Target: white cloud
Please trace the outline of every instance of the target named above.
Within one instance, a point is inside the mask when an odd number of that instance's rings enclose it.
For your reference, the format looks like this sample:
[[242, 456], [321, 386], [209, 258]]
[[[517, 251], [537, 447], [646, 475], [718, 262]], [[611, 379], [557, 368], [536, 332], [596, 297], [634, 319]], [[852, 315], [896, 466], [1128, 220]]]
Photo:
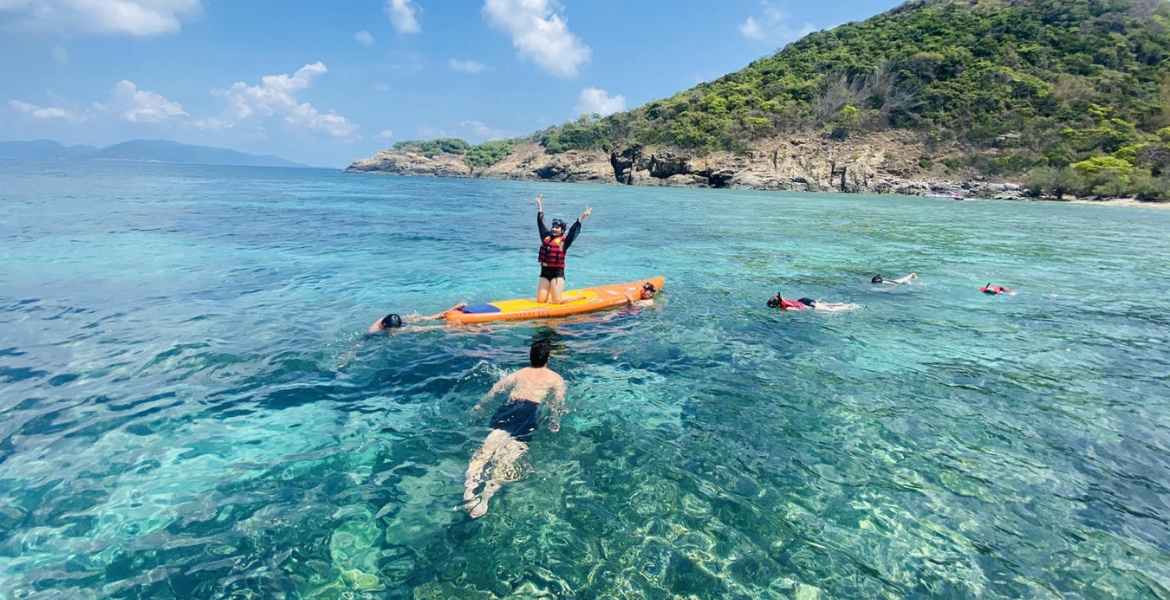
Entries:
[[202, 11], [202, 0], [0, 0], [0, 30], [18, 31], [28, 33], [67, 35], [76, 33], [106, 35], [126, 35], [146, 37], [179, 32], [181, 28], [180, 17], [197, 17]]
[[384, 83], [378, 83], [373, 86], [374, 90], [381, 93], [386, 93], [392, 90], [391, 85]]
[[450, 68], [454, 70], [473, 74], [482, 72], [486, 69], [486, 65], [474, 60], [465, 60], [461, 61], [453, 58], [449, 60]]
[[369, 47], [374, 44], [374, 38], [367, 30], [363, 30], [355, 33], [354, 38], [357, 42], [365, 46]]
[[385, 130], [374, 136], [375, 139], [384, 141], [392, 139], [394, 136], [394, 131], [387, 129], [389, 130]]
[[16, 100], [10, 100], [8, 104], [12, 108], [35, 119], [41, 120], [60, 119], [72, 121], [84, 120], [84, 116], [77, 115], [59, 107], [42, 107]]
[[591, 49], [568, 30], [567, 21], [556, 11], [562, 7], [554, 0], [484, 0], [483, 13], [491, 25], [508, 33], [512, 39], [513, 44], [519, 51], [519, 56], [531, 60], [545, 70], [557, 76], [568, 77], [575, 76], [580, 65], [590, 60]]
[[179, 103], [168, 100], [160, 94], [151, 91], [139, 90], [135, 84], [128, 80], [120, 80], [111, 93], [111, 102], [109, 107], [119, 112], [122, 120], [133, 123], [140, 123], [159, 124], [174, 118], [189, 116]]
[[68, 64], [68, 53], [64, 46], [58, 44], [53, 47], [50, 53], [53, 59], [59, 64]]
[[605, 90], [589, 87], [584, 89], [580, 93], [577, 108], [578, 113], [585, 114], [591, 114], [595, 113], [605, 116], [625, 110], [626, 106], [626, 98], [621, 95], [610, 96]]
[[385, 10], [388, 17], [397, 32], [401, 34], [410, 33], [417, 33], [422, 31], [415, 14], [421, 10], [412, 0], [387, 0]]
[[510, 132], [503, 130], [490, 127], [479, 121], [471, 120], [460, 122], [460, 131], [461, 136], [471, 138], [471, 141], [478, 142], [505, 139], [511, 136]]
[[751, 15], [739, 28], [741, 34], [748, 39], [774, 44], [791, 42], [801, 38], [818, 29], [808, 21], [798, 28], [790, 24], [791, 15], [784, 12], [776, 5], [767, 0], [762, 0], [763, 16], [758, 20]]
[[321, 113], [309, 103], [300, 103], [293, 94], [309, 87], [314, 77], [326, 73], [327, 69], [322, 62], [305, 65], [291, 76], [287, 74], [263, 76], [260, 85], [249, 86], [244, 82], [237, 82], [226, 90], [214, 90], [214, 94], [225, 98], [227, 106], [223, 117], [197, 121], [196, 125], [208, 129], [222, 129], [232, 127], [241, 122], [262, 120], [271, 117], [280, 117], [290, 129], [323, 134], [336, 139], [350, 141], [355, 140], [358, 126], [332, 111]]

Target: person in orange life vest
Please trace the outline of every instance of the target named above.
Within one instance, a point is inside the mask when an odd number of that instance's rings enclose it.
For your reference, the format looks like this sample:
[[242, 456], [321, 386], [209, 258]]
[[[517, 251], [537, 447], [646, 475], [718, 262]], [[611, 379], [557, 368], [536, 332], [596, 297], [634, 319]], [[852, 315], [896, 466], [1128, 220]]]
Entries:
[[541, 195], [536, 198], [538, 210], [538, 228], [542, 243], [538, 257], [542, 267], [539, 280], [537, 302], [559, 304], [579, 299], [581, 296], [562, 297], [565, 281], [564, 275], [565, 259], [568, 249], [579, 233], [583, 222], [591, 215], [591, 207], [587, 207], [583, 214], [566, 232], [566, 224], [559, 219], [553, 220], [551, 229], [545, 226]]

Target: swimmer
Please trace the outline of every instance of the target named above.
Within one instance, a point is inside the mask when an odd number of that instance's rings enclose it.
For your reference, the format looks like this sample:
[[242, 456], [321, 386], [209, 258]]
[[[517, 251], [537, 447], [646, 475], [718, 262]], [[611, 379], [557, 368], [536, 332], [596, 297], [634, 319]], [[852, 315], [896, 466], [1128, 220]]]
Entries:
[[828, 312], [836, 312], [858, 308], [858, 305], [850, 303], [827, 303], [819, 302], [810, 298], [802, 298], [798, 300], [794, 300], [784, 299], [779, 291], [774, 297], [768, 300], [767, 305], [770, 308], [779, 308], [782, 310], [806, 310], [811, 309]]
[[[490, 422], [491, 432], [470, 462], [465, 475], [464, 504], [456, 509], [466, 509], [473, 520], [487, 513], [489, 500], [500, 490], [502, 484], [516, 480], [520, 474], [515, 462], [528, 450], [528, 443], [537, 427], [538, 410], [544, 400], [549, 399], [547, 412], [550, 431], [557, 432], [566, 394], [566, 385], [562, 377], [547, 367], [550, 351], [548, 340], [538, 340], [530, 346], [530, 367], [521, 369], [505, 377], [495, 384], [473, 410], [479, 412], [497, 394], [511, 388], [508, 401], [496, 410]], [[477, 495], [476, 491], [482, 481], [484, 487]], [[484, 483], [485, 472], [489, 477]]]
[[1017, 293], [1003, 286], [992, 286], [990, 282], [980, 289], [981, 292], [990, 295], [999, 295], [1001, 294], [1014, 295]]
[[657, 291], [654, 285], [647, 281], [642, 287], [637, 300], [628, 293], [625, 295], [628, 305], [632, 306], [645, 307], [653, 305], [653, 299]]
[[410, 316], [403, 317], [397, 314], [390, 314], [372, 324], [367, 331], [367, 335], [375, 335], [393, 329], [401, 328], [406, 323], [415, 323], [430, 320], [441, 320], [445, 318], [447, 314], [453, 311], [458, 310], [466, 306], [467, 302], [462, 302], [457, 305], [440, 313], [429, 316]]
[[882, 278], [880, 274], [874, 276], [871, 280], [871, 284], [886, 284], [895, 285], [910, 284], [912, 280], [919, 278], [916, 273], [911, 273], [908, 275], [898, 279], [887, 281]]

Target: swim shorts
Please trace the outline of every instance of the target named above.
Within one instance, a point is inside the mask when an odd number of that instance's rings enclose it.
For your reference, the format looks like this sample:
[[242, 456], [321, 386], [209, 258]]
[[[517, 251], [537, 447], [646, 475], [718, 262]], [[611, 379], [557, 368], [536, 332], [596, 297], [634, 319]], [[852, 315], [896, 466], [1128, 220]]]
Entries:
[[551, 281], [559, 278], [563, 280], [565, 276], [564, 267], [552, 267], [542, 266], [540, 277]]
[[816, 301], [812, 299], [808, 298], [802, 298], [797, 301], [809, 307], [816, 307]]
[[518, 441], [525, 442], [531, 441], [533, 433], [537, 427], [537, 414], [539, 403], [521, 399], [510, 401], [499, 408], [493, 416], [490, 425], [491, 429], [498, 429], [506, 432]]

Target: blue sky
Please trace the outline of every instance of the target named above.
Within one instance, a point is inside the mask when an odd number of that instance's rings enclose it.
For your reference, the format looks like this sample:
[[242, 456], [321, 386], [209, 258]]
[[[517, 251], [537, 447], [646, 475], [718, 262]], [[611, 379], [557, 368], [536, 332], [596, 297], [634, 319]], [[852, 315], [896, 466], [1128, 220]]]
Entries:
[[135, 138], [159, 138], [276, 155], [313, 165], [339, 167], [399, 141], [442, 136], [460, 137], [474, 143], [533, 132], [589, 112], [607, 113], [637, 106], [738, 69], [811, 31], [875, 15], [901, 3], [894, 0], [828, 0], [810, 3], [785, 0], [678, 0], [651, 2], [608, 0], [353, 0], [342, 4], [300, 0], [0, 0], [0, 140], [52, 139], [69, 144], [106, 145]]

